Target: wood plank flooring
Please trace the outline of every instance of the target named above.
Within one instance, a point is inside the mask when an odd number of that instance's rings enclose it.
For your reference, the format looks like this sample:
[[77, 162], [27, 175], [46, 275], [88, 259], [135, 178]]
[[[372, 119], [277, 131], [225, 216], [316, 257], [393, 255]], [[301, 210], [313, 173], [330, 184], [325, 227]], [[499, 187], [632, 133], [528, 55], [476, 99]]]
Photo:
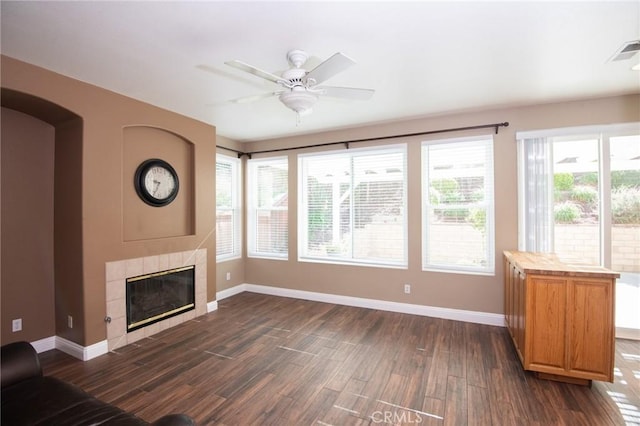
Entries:
[[56, 350], [40, 354], [45, 373], [74, 383], [95, 396], [151, 421], [171, 412], [184, 412], [195, 418], [199, 425], [373, 425], [377, 424], [412, 425], [609, 425], [640, 424], [640, 342], [618, 340], [616, 347], [616, 383], [594, 382], [591, 388], [541, 380], [522, 370], [505, 328], [249, 293], [244, 293], [219, 301], [219, 310], [84, 363]]

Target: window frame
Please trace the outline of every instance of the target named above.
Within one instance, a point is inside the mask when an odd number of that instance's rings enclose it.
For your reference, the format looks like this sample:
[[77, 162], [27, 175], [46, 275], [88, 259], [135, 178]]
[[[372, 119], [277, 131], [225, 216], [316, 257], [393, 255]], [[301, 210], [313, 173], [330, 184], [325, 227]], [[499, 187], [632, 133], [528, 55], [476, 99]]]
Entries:
[[[422, 271], [494, 276], [496, 271], [495, 260], [495, 197], [494, 136], [489, 134], [475, 136], [422, 141], [421, 147], [421, 215], [422, 231], [421, 246], [422, 250], [421, 257], [421, 265]], [[463, 265], [444, 264], [429, 262], [429, 239], [431, 232], [428, 215], [430, 210], [436, 205], [431, 203], [429, 195], [430, 182], [428, 162], [428, 148], [432, 146], [440, 146], [447, 145], [460, 146], [460, 144], [467, 144], [471, 147], [482, 147], [485, 151], [484, 174], [485, 178], [483, 182], [484, 195], [482, 204], [475, 204], [475, 207], [481, 207], [485, 209], [485, 247], [484, 252], [486, 257], [487, 265], [482, 267]], [[468, 208], [472, 205], [463, 204], [464, 208]]]
[[218, 188], [217, 163], [223, 163], [231, 165], [231, 206], [222, 210], [231, 212], [232, 219], [231, 244], [231, 253], [218, 254], [218, 240], [219, 232], [217, 219], [218, 215], [219, 207], [216, 199], [216, 262], [220, 262], [242, 258], [242, 214], [242, 164], [241, 159], [218, 153], [216, 153], [216, 198], [217, 196]]
[[[289, 208], [289, 203], [288, 198], [286, 207], [258, 207], [257, 202], [258, 198], [256, 192], [259, 187], [257, 169], [261, 165], [270, 164], [276, 164], [280, 166], [285, 166], [287, 173], [287, 198], [290, 194], [288, 185], [289, 171], [288, 156], [282, 156], [280, 157], [272, 157], [253, 159], [247, 160], [247, 257], [280, 260], [288, 260], [289, 254], [288, 232], [287, 232], [286, 253], [268, 252], [258, 251], [256, 247], [258, 246], [257, 238], [258, 234], [257, 216], [259, 211], [286, 211], [288, 218]], [[287, 231], [288, 231], [289, 221], [287, 219]]]

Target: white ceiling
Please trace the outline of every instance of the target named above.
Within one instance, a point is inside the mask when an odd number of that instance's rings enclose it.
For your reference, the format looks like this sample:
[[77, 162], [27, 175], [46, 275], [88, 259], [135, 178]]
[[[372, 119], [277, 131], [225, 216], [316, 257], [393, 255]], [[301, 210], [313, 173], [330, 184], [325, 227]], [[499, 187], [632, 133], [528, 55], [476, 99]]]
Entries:
[[[1, 47], [4, 54], [217, 126], [218, 134], [239, 141], [257, 140], [488, 107], [502, 107], [640, 92], [640, 72], [630, 71], [631, 66], [640, 62], [640, 53], [629, 61], [607, 62], [624, 42], [640, 39], [640, 2], [589, 1], [585, 2], [366, 2], [273, 2], [204, 1], [198, 2], [15, 2], [1, 1]], [[296, 125], [296, 115], [274, 98], [243, 104], [229, 102], [236, 98], [278, 90], [276, 85], [223, 64], [235, 58], [275, 74], [287, 68], [286, 51], [298, 48], [311, 53], [313, 65], [339, 51], [354, 59], [357, 64], [327, 81], [326, 85], [371, 88], [377, 91], [370, 101], [320, 100], [312, 113]]]

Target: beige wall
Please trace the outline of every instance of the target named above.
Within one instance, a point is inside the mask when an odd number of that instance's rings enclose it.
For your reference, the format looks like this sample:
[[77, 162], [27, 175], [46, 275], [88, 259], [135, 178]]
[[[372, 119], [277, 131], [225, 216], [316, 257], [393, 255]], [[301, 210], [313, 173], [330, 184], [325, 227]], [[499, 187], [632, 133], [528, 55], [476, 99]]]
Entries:
[[[54, 213], [55, 301], [49, 300], [45, 303], [55, 303], [56, 334], [86, 347], [106, 339], [105, 262], [203, 248], [207, 248], [207, 301], [214, 300], [216, 291], [215, 234], [215, 127], [7, 57], [2, 56], [1, 82], [3, 88], [20, 95], [8, 97], [3, 90], [2, 104], [35, 116], [43, 116], [55, 126], [55, 200], [70, 206]], [[134, 150], [141, 158], [161, 157], [180, 168], [186, 187], [174, 202], [180, 209], [180, 229], [172, 235], [159, 237], [175, 212], [169, 208], [157, 208], [145, 205], [131, 194], [133, 182], [124, 135], [126, 129], [133, 126], [154, 129], [141, 134]], [[127, 220], [150, 216], [143, 235], [132, 239], [125, 239], [125, 211], [129, 212]], [[32, 308], [22, 304], [6, 315], [2, 312], [3, 344], [5, 340], [4, 330], [10, 325], [11, 317], [18, 316]], [[178, 136], [180, 147], [174, 150], [174, 145], [158, 138], [157, 129]], [[3, 220], [3, 227], [28, 228], [34, 224], [26, 218], [17, 218], [10, 223]], [[49, 328], [43, 327], [29, 337], [28, 341], [52, 336]], [[2, 300], [14, 290], [17, 284], [2, 280]], [[55, 105], [72, 112], [79, 118], [69, 121], [69, 116], [50, 106]], [[74, 328], [69, 330], [66, 323], [67, 314], [74, 316]], [[11, 341], [26, 337], [14, 333], [5, 339]], [[4, 194], [6, 182], [2, 180], [2, 190]], [[13, 160], [3, 155], [3, 162]], [[2, 249], [3, 262], [7, 248]], [[22, 93], [29, 98], [23, 102]]]
[[[630, 95], [609, 98], [462, 113], [281, 139], [247, 143], [242, 146], [246, 152], [270, 149], [410, 133], [507, 121], [511, 124], [494, 136], [495, 185], [495, 218], [496, 222], [495, 245], [496, 272], [494, 276], [487, 276], [421, 271], [420, 141], [485, 133], [493, 131], [471, 131], [363, 143], [356, 146], [408, 143], [408, 179], [409, 267], [405, 270], [297, 262], [297, 211], [297, 154], [314, 150], [289, 151], [290, 192], [289, 201], [290, 228], [289, 233], [290, 256], [288, 261], [247, 259], [245, 265], [245, 278], [248, 283], [351, 296], [491, 313], [503, 313], [503, 277], [501, 251], [517, 248], [517, 208], [516, 131], [635, 121], [640, 120], [640, 96]], [[411, 295], [404, 294], [403, 286], [406, 282], [412, 285]]]
[[[25, 114], [10, 109], [2, 108], [1, 147], [2, 156], [1, 171], [2, 190], [1, 197], [1, 234], [2, 256], [1, 260], [2, 298], [2, 327], [1, 342], [9, 342], [14, 335], [27, 340], [35, 340], [45, 335], [51, 336], [55, 333], [53, 235], [54, 221], [54, 126]], [[12, 320], [22, 318], [22, 331], [12, 333]], [[17, 223], [29, 223], [30, 226], [12, 226]]]
[[[89, 289], [85, 289], [83, 275], [84, 271], [83, 226], [83, 183], [82, 179], [83, 143], [83, 122], [81, 117], [75, 117], [55, 124], [54, 213], [54, 247], [56, 335], [77, 342], [82, 341], [84, 330], [83, 312], [84, 304], [84, 296]], [[73, 329], [67, 326], [67, 316], [72, 316], [74, 323]]]

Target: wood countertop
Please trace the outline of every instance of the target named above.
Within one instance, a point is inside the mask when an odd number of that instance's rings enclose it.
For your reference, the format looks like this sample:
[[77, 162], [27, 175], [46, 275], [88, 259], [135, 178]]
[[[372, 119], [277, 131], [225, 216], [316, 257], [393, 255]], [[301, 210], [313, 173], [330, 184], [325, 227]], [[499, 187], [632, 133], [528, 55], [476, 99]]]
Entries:
[[552, 253], [521, 252], [519, 251], [504, 251], [504, 256], [510, 260], [522, 272], [528, 274], [537, 274], [563, 276], [572, 276], [602, 278], [619, 278], [620, 274], [603, 267], [595, 266], [570, 264], [560, 261], [557, 255]]

